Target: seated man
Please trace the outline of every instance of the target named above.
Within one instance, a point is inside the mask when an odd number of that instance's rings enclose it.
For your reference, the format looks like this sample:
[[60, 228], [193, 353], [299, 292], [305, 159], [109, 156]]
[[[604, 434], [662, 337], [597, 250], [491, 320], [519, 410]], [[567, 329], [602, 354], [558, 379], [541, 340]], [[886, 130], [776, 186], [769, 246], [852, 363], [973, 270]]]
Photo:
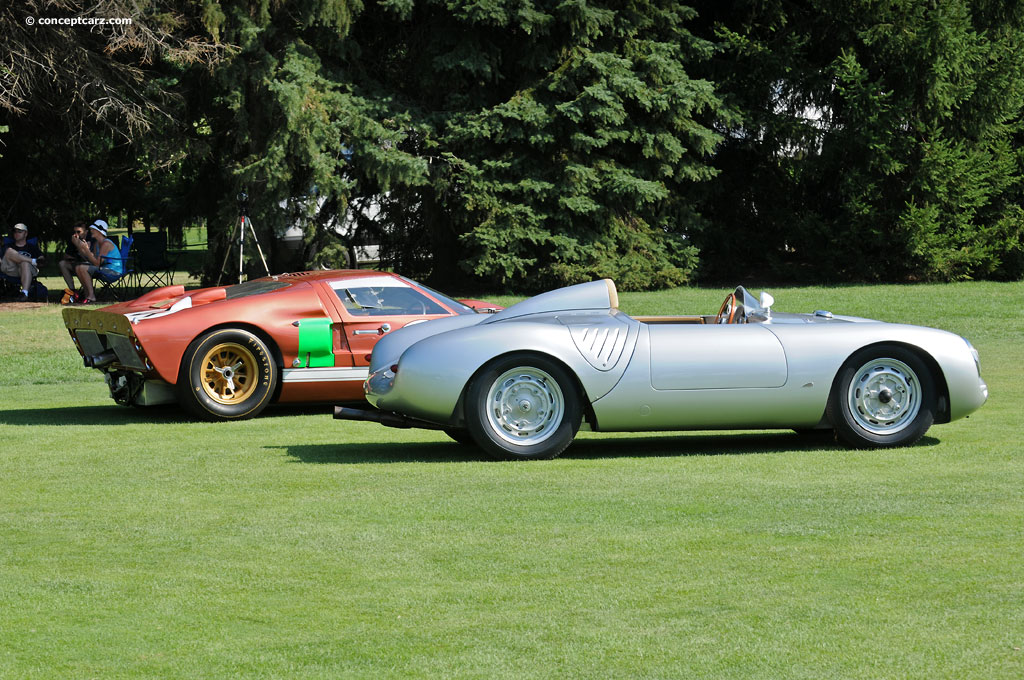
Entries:
[[86, 303], [96, 303], [96, 297], [92, 279], [97, 278], [108, 283], [121, 277], [124, 273], [124, 264], [119, 251], [115, 243], [107, 238], [108, 224], [103, 220], [97, 219], [89, 227], [92, 238], [92, 245], [81, 239], [73, 239], [73, 243], [85, 262], [74, 267], [75, 273], [81, 281]]
[[38, 268], [42, 255], [36, 239], [27, 239], [27, 226], [23, 223], [19, 223], [13, 226], [11, 237], [4, 238], [3, 243], [2, 263], [0, 261], [0, 271], [7, 276], [20, 279], [21, 288], [19, 300], [28, 301], [33, 279], [38, 275]]

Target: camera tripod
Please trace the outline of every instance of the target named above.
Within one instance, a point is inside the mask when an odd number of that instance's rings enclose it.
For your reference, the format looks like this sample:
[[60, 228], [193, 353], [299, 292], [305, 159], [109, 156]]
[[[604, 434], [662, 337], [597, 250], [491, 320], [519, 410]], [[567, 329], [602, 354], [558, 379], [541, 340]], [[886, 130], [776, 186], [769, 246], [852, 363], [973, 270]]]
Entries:
[[240, 194], [240, 214], [239, 221], [233, 225], [228, 237], [228, 246], [217, 282], [218, 287], [224, 274], [235, 240], [235, 236], [237, 232], [238, 260], [238, 283], [242, 283], [244, 259], [244, 249], [247, 226], [255, 244], [265, 271], [269, 277], [270, 271], [265, 258], [256, 232], [251, 220], [246, 214], [245, 203], [245, 194]]

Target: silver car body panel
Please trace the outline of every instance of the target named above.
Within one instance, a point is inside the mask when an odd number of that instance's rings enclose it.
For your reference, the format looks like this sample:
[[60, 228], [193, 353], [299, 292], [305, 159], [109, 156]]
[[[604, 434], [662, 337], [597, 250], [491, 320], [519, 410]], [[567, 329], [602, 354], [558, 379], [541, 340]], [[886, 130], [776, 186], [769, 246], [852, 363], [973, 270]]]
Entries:
[[383, 366], [389, 366], [397, 362], [399, 358], [406, 349], [420, 340], [445, 332], [477, 325], [486, 319], [488, 315], [478, 314], [464, 314], [431, 320], [411, 325], [407, 325], [380, 338], [374, 346], [371, 356], [370, 373]]
[[748, 323], [716, 325], [692, 322], [642, 323], [616, 309], [617, 296], [610, 281], [598, 281], [544, 293], [493, 315], [450, 317], [402, 329], [381, 340], [373, 350], [366, 396], [375, 407], [442, 425], [459, 425], [461, 396], [474, 374], [492, 360], [515, 351], [543, 354], [564, 364], [576, 377], [594, 416], [595, 430], [626, 431], [732, 428], [807, 428], [821, 423], [833, 383], [844, 362], [859, 349], [879, 343], [896, 343], [915, 348], [935, 362], [948, 391], [950, 420], [963, 417], [981, 406], [988, 396], [969, 343], [958, 335], [935, 329], [830, 315], [773, 313], [769, 310], [747, 310]]
[[787, 376], [787, 359], [782, 345], [776, 336], [760, 324], [659, 324], [647, 326], [650, 345], [649, 382], [654, 390], [678, 390], [716, 388], [760, 388], [779, 387], [785, 384]]
[[624, 351], [631, 340], [635, 343], [635, 338], [639, 325], [629, 317], [622, 313], [612, 314], [606, 312], [601, 314], [563, 314], [556, 317], [559, 322], [567, 326], [577, 350], [595, 369], [602, 371], [612, 370], [618, 363]]
[[935, 379], [945, 381], [950, 401], [950, 420], [961, 418], [976, 410], [987, 400], [988, 392], [972, 355], [970, 346], [964, 338], [953, 333], [933, 328], [864, 320], [860, 323], [803, 327], [770, 324], [769, 329], [778, 336], [785, 347], [790, 361], [792, 382], [802, 384], [814, 380], [827, 383], [821, 399], [826, 400], [833, 380], [847, 357], [864, 347], [880, 343], [901, 344], [918, 350], [932, 359], [942, 374]]
[[613, 282], [609, 278], [571, 286], [540, 294], [513, 305], [489, 317], [485, 322], [489, 324], [499, 323], [514, 318], [534, 314], [561, 311], [583, 311], [587, 310], [602, 311], [618, 307], [618, 296]]
[[[811, 394], [786, 388], [785, 381], [780, 387], [736, 386], [728, 388], [655, 389], [653, 373], [666, 370], [674, 374], [690, 364], [685, 360], [674, 367], [653, 363], [650, 333], [656, 327], [644, 325], [632, 361], [614, 391], [592, 403], [598, 431], [629, 431], [755, 427], [812, 427], [820, 421], [825, 403]], [[722, 366], [729, 367], [728, 356], [720, 355], [709, 372], [735, 385], [742, 384], [740, 371], [723, 372]], [[701, 355], [714, 356], [715, 346], [701, 346]], [[777, 372], [777, 355], [764, 363]], [[749, 371], [757, 360], [754, 356], [742, 367]], [[694, 334], [699, 339], [714, 340], [715, 336]]]
[[[599, 430], [612, 431], [736, 428], [810, 428], [821, 422], [836, 375], [848, 357], [862, 348], [879, 343], [896, 343], [916, 348], [928, 354], [940, 368], [950, 396], [950, 419], [957, 419], [979, 408], [988, 396], [967, 345], [958, 335], [935, 329], [879, 322], [845, 323], [841, 320], [830, 323], [774, 323], [713, 326], [680, 325], [672, 329], [674, 342], [680, 349], [676, 358], [666, 352], [658, 353], [658, 346], [651, 336], [671, 326], [645, 324], [629, 367], [613, 391], [592, 404]], [[772, 334], [785, 349], [786, 379], [775, 387], [766, 383], [779, 381], [779, 356], [774, 351], [742, 356], [739, 362], [726, 350], [752, 338], [763, 339], [754, 330]], [[659, 374], [680, 376], [670, 390], [657, 388], [667, 383]], [[691, 357], [707, 358], [709, 365], [703, 367]], [[732, 334], [735, 344], [721, 342]], [[705, 333], [708, 328], [719, 328], [719, 332]]]
[[[561, 361], [578, 379], [588, 400], [595, 400], [606, 394], [615, 386], [629, 362], [641, 325], [618, 310], [606, 310], [602, 316], [589, 311], [536, 314], [512, 318], [499, 325], [485, 323], [453, 331], [446, 331], [418, 341], [406, 348], [397, 362], [398, 372], [386, 378], [391, 383], [385, 391], [380, 376], [390, 373], [390, 365], [384, 366], [372, 361], [368, 385], [378, 385], [366, 393], [371, 404], [382, 410], [399, 412], [417, 418], [442, 424], [457, 422], [456, 408], [465, 386], [476, 371], [493, 359], [514, 352], [532, 352], [549, 356]], [[573, 330], [585, 325], [594, 333], [618, 332], [620, 338], [614, 362], [603, 362], [592, 352], [589, 359], [578, 349], [573, 337]]]

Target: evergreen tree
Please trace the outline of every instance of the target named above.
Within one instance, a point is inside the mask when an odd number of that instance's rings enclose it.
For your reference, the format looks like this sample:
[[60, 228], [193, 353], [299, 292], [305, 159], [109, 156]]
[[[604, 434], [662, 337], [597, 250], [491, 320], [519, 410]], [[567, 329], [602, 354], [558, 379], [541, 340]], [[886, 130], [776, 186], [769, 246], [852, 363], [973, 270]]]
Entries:
[[205, 129], [210, 152], [200, 173], [204, 180], [209, 239], [214, 252], [204, 278], [217, 279], [229, 228], [237, 223], [238, 209], [234, 197], [242, 192], [249, 194], [251, 216], [265, 247], [293, 223], [307, 226], [306, 262], [319, 262], [318, 253], [337, 239], [330, 228], [339, 222], [353, 198], [387, 191], [392, 186], [414, 186], [425, 182], [427, 160], [397, 148], [408, 134], [408, 116], [393, 112], [386, 101], [361, 95], [351, 80], [352, 63], [359, 60], [347, 38], [354, 15], [361, 10], [361, 3], [344, 0], [272, 3], [229, 0], [215, 4], [211, 12], [218, 37], [237, 47], [237, 53], [211, 76], [200, 70], [191, 75], [191, 88], [205, 96], [193, 109], [197, 124]]
[[714, 118], [718, 104], [709, 83], [689, 78], [685, 64], [709, 54], [711, 46], [689, 34], [684, 24], [694, 16], [690, 9], [668, 2], [538, 4], [521, 11], [519, 3], [469, 3], [462, 11], [439, 13], [427, 4], [427, 17], [411, 16], [412, 25], [448, 37], [430, 44], [429, 54], [409, 54], [410, 60], [435, 67], [432, 78], [420, 72], [418, 100], [445, 114], [433, 127], [441, 157], [442, 188], [451, 192], [438, 214], [457, 241], [438, 228], [432, 231], [447, 253], [460, 252], [474, 273], [497, 283], [532, 291], [609, 275], [629, 290], [681, 284], [693, 269], [696, 253], [687, 240], [691, 214], [679, 197], [682, 186], [712, 176], [704, 161], [718, 139], [705, 122]]
[[[612, 275], [627, 288], [657, 287], [685, 282], [696, 261], [687, 235], [692, 214], [679, 197], [681, 187], [712, 176], [704, 158], [718, 139], [708, 126], [719, 106], [709, 83], [687, 77], [686, 63], [706, 57], [712, 48], [685, 30], [693, 11], [668, 1], [616, 2], [390, 1], [368, 9], [339, 0], [274, 4], [220, 3], [224, 39], [241, 47], [239, 55], [216, 75], [210, 121], [221, 167], [231, 170], [235, 186], [252, 188], [262, 220], [279, 230], [306, 213], [312, 226], [307, 259], [323, 248], [325, 227], [336, 224], [352, 201], [376, 196], [383, 209], [374, 229], [389, 263], [443, 285], [453, 285], [468, 274], [493, 284], [531, 290]], [[282, 200], [296, 209], [280, 210]]]
[[1024, 9], [1019, 3], [954, 0], [938, 3], [896, 0], [882, 2], [818, 0], [810, 3], [733, 3], [705, 16], [705, 31], [714, 31], [728, 46], [709, 72], [728, 102], [740, 112], [741, 122], [730, 128], [714, 163], [723, 173], [700, 202], [712, 226], [698, 238], [712, 279], [748, 272], [795, 279], [902, 280], [1021, 276], [1022, 169], [1019, 143], [1024, 101]]
[[362, 0], [157, 0], [100, 2], [95, 14], [132, 16], [132, 26], [92, 31], [26, 25], [25, 15], [83, 14], [78, 0], [33, 1], [0, 10], [6, 68], [0, 70], [0, 172], [7, 217], [62, 227], [88, 210], [150, 216], [171, 227], [205, 216], [213, 252], [205, 278], [219, 276], [229, 227], [237, 222], [236, 194], [245, 190], [264, 245], [296, 223], [307, 230], [301, 262], [274, 266], [341, 265], [360, 239], [380, 243], [385, 265], [453, 289], [472, 281], [529, 292], [607, 275], [628, 289], [670, 286], [690, 279], [700, 253], [706, 280], [755, 275], [789, 279], [906, 280], [1024, 275], [1024, 128], [1024, 6], [1006, 0], [922, 2], [916, 0], [698, 3], [695, 9], [665, 0], [384, 0], [364, 7]]

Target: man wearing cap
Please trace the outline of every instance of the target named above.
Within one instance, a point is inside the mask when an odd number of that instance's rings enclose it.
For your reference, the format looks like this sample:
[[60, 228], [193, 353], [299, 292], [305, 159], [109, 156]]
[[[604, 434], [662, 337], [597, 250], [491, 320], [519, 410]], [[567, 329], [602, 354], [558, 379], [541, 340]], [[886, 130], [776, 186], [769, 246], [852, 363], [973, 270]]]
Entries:
[[97, 219], [89, 227], [92, 238], [91, 248], [88, 241], [73, 237], [73, 243], [85, 261], [75, 267], [75, 273], [81, 281], [86, 298], [85, 302], [92, 303], [96, 301], [96, 297], [93, 285], [93, 279], [98, 278], [108, 283], [122, 276], [124, 272], [124, 265], [117, 247], [107, 236], [108, 225], [103, 219]]
[[0, 264], [0, 271], [8, 276], [20, 278], [21, 287], [20, 300], [25, 301], [29, 300], [29, 290], [33, 280], [38, 274], [38, 261], [42, 258], [42, 254], [35, 239], [28, 240], [27, 226], [23, 223], [19, 223], [13, 226], [11, 237], [3, 240], [4, 250]]

